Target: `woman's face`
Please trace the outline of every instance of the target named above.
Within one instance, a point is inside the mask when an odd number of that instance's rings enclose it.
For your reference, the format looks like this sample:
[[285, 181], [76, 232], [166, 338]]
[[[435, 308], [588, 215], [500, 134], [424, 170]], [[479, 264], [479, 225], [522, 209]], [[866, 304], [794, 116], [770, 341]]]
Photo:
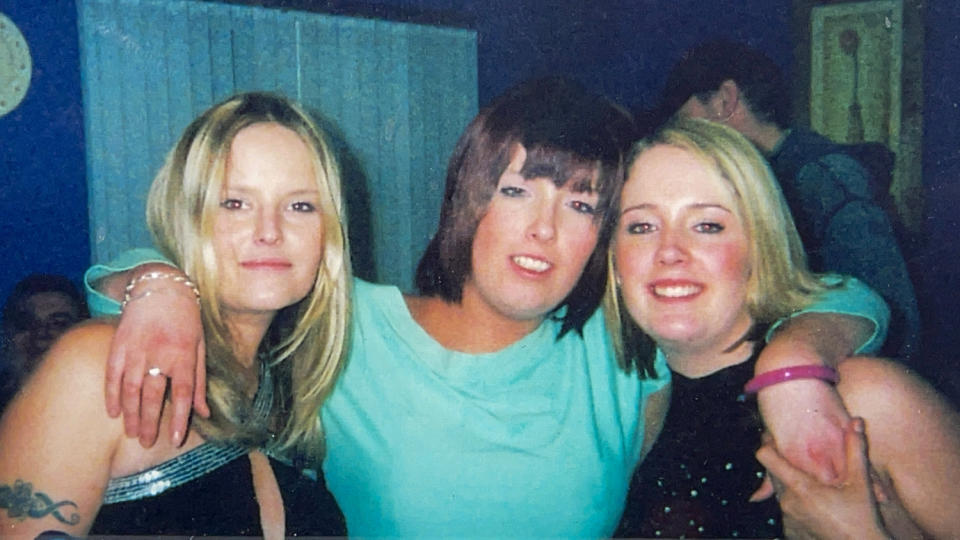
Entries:
[[716, 171], [684, 149], [660, 144], [643, 152], [631, 167], [622, 194], [619, 219], [615, 235], [614, 255], [624, 301], [633, 320], [665, 350], [706, 350], [718, 346], [725, 348], [741, 337], [749, 328], [751, 321], [746, 303], [747, 283], [750, 274], [749, 243], [734, 189]]
[[251, 313], [272, 313], [304, 298], [313, 286], [323, 254], [323, 227], [319, 193], [309, 148], [295, 132], [274, 123], [258, 123], [242, 129], [231, 144], [222, 196], [215, 219], [214, 245], [219, 267], [218, 294], [228, 314]]
[[578, 282], [598, 240], [598, 226], [594, 218], [598, 201], [597, 193], [570, 191], [571, 182], [559, 189], [550, 178], [523, 179], [521, 171], [527, 155], [523, 147], [518, 145], [507, 168], [502, 174], [485, 214], [479, 222], [472, 247], [472, 272], [464, 284], [464, 304], [475, 300], [498, 315], [516, 321], [538, 321], [562, 302]]

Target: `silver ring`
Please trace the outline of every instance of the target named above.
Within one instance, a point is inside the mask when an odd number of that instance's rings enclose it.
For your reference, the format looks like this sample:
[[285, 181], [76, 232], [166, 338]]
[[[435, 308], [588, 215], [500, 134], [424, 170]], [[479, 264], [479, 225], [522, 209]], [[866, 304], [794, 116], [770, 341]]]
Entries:
[[147, 374], [151, 376], [158, 376], [163, 375], [163, 374], [160, 368], [155, 366], [147, 370]]

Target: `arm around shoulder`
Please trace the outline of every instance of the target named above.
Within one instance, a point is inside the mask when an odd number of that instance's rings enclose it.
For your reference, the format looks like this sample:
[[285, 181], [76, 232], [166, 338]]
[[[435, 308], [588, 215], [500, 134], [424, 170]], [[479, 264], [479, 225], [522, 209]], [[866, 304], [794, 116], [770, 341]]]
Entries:
[[[827, 287], [817, 300], [792, 316], [776, 321], [768, 331], [767, 339], [771, 344], [776, 343], [778, 334], [795, 334], [793, 341], [813, 341], [821, 354], [836, 356], [836, 361], [852, 354], [867, 354], [879, 350], [885, 340], [890, 321], [890, 310], [881, 296], [857, 278], [828, 274], [820, 278]], [[834, 341], [824, 341], [825, 337]]]
[[32, 537], [46, 530], [60, 530], [72, 535], [85, 535], [99, 509], [103, 491], [110, 477], [112, 456], [123, 433], [121, 422], [108, 418], [104, 404], [104, 364], [114, 328], [109, 323], [94, 321], [71, 330], [55, 344], [8, 408], [0, 422], [0, 537]]
[[871, 464], [887, 478], [913, 521], [927, 534], [937, 538], [960, 538], [960, 522], [955, 514], [960, 497], [960, 414], [931, 386], [900, 363], [873, 358], [853, 358], [841, 365], [838, 390], [851, 413], [864, 418]]
[[97, 315], [121, 315], [121, 322], [104, 369], [107, 379], [105, 391], [107, 412], [113, 417], [123, 413], [126, 431], [129, 436], [139, 435], [143, 446], [152, 446], [156, 440], [160, 413], [167, 384], [167, 377], [143, 378], [148, 369], [157, 368], [170, 377], [170, 386], [174, 413], [170, 428], [171, 440], [178, 445], [185, 435], [192, 405], [202, 417], [210, 415], [205, 399], [205, 351], [198, 305], [199, 291], [186, 275], [160, 254], [150, 249], [136, 249], [125, 252], [109, 263], [90, 267], [83, 278], [91, 313]]
[[154, 250], [146, 248], [127, 250], [108, 263], [92, 265], [84, 274], [84, 286], [89, 307], [94, 316], [115, 315], [119, 314], [120, 304], [124, 297], [124, 288], [135, 277], [141, 274], [152, 270], [171, 271], [176, 270], [172, 263]]
[[[879, 296], [859, 281], [826, 275], [824, 280], [829, 286], [816, 302], [787, 320], [774, 333], [768, 334], [769, 341], [756, 362], [755, 369], [757, 374], [794, 366], [821, 365], [835, 367], [857, 351], [878, 348], [885, 334], [889, 312]], [[766, 425], [776, 441], [779, 451], [794, 465], [828, 483], [835, 481], [843, 467], [843, 427], [850, 419], [835, 388], [817, 380], [807, 379], [765, 387], [758, 393], [758, 405]]]

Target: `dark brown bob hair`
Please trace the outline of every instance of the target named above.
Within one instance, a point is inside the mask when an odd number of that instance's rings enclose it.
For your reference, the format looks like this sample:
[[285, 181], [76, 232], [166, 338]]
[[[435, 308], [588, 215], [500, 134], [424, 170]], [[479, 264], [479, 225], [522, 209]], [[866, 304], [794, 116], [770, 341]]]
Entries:
[[551, 312], [563, 320], [560, 337], [573, 328], [578, 332], [600, 304], [606, 281], [605, 260], [611, 225], [609, 213], [623, 183], [624, 169], [623, 155], [636, 134], [630, 114], [603, 97], [590, 93], [578, 83], [558, 77], [529, 80], [509, 90], [477, 115], [462, 134], [448, 165], [445, 190], [438, 228], [417, 267], [416, 284], [421, 294], [440, 297], [449, 302], [460, 302], [465, 279], [471, 274], [472, 247], [477, 227], [486, 210], [502, 174], [508, 165], [514, 149], [519, 143], [528, 153], [521, 172], [525, 178], [551, 178], [558, 187], [573, 182], [572, 189], [598, 192], [599, 202], [595, 218], [600, 222], [598, 244], [573, 291]]

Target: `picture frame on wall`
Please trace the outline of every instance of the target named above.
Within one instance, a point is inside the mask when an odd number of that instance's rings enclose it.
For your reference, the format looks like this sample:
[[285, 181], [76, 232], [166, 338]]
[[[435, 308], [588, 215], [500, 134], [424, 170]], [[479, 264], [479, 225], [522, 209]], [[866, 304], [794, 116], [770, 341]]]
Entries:
[[[922, 220], [921, 135], [921, 111], [905, 106], [904, 97], [911, 94], [910, 80], [905, 79], [904, 12], [902, 0], [875, 0], [813, 6], [810, 12], [810, 31], [809, 122], [812, 129], [836, 141], [845, 143], [882, 142], [896, 155], [890, 194], [904, 223], [917, 228]], [[918, 79], [911, 84], [921, 84]]]
[[811, 12], [811, 128], [835, 140], [850, 143], [869, 141], [883, 142], [893, 147], [898, 144], [900, 125], [900, 80], [902, 52], [902, 27], [900, 2], [896, 0], [882, 0], [816, 7]]

